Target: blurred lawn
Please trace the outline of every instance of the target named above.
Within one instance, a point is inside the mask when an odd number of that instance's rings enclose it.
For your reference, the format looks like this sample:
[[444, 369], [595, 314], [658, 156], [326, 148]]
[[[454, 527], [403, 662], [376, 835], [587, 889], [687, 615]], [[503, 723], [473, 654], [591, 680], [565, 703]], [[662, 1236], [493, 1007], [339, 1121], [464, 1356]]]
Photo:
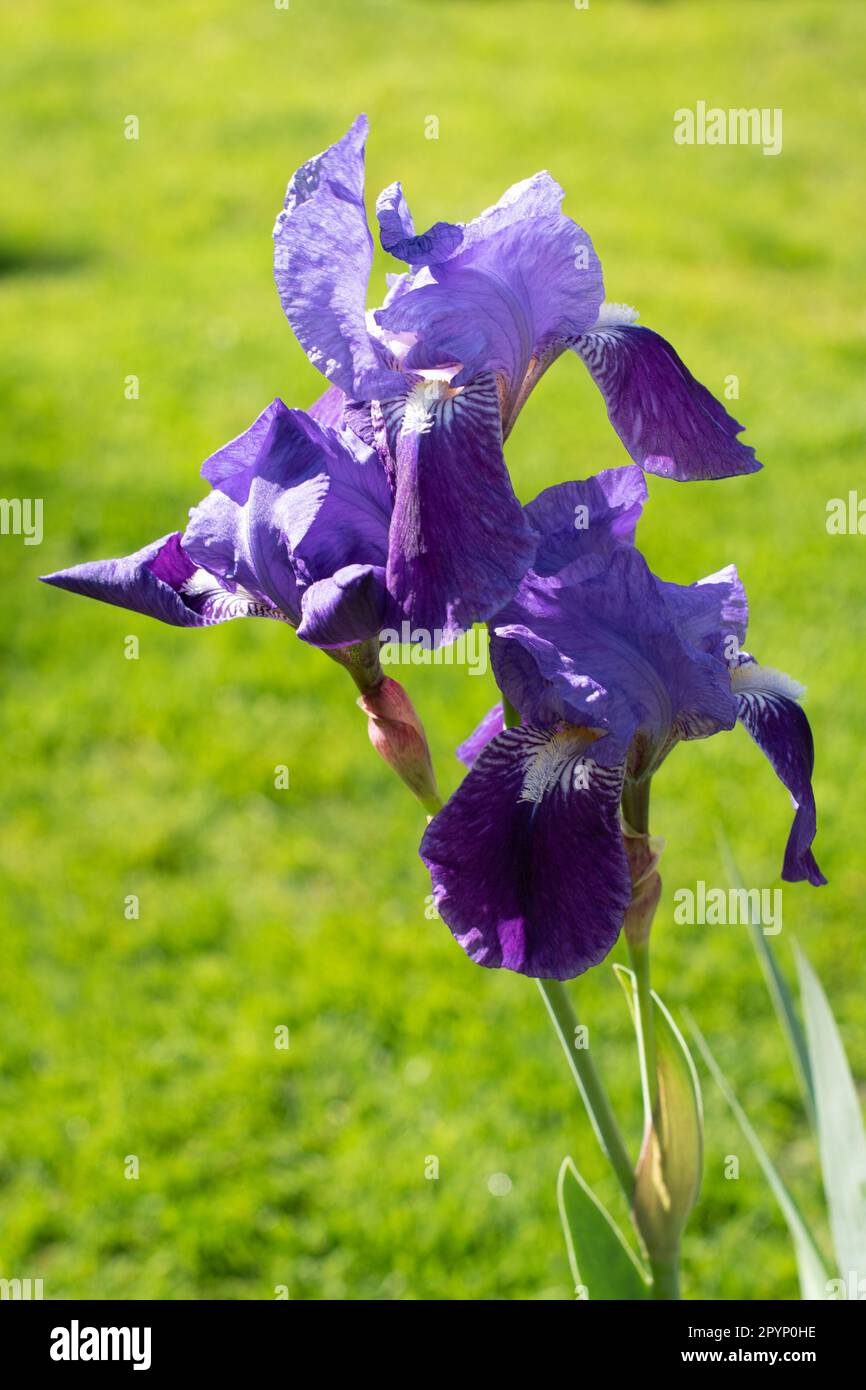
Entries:
[[[345, 674], [274, 623], [237, 623], [201, 634], [178, 631], [36, 586], [36, 574], [84, 559], [125, 553], [180, 524], [203, 492], [198, 465], [277, 394], [302, 406], [321, 388], [280, 313], [271, 278], [271, 224], [295, 165], [337, 137], [360, 108], [372, 117], [368, 194], [402, 176], [418, 222], [473, 216], [513, 181], [548, 166], [567, 188], [566, 209], [588, 228], [603, 259], [608, 298], [635, 303], [714, 390], [739, 375], [738, 413], [767, 468], [755, 478], [685, 488], [655, 479], [641, 543], [658, 572], [686, 582], [736, 559], [752, 599], [751, 649], [806, 681], [818, 752], [819, 857], [832, 886], [785, 888], [783, 961], [793, 936], [805, 945], [836, 1007], [856, 1074], [866, 1078], [866, 997], [863, 990], [864, 539], [826, 535], [825, 501], [865, 484], [863, 422], [862, 220], [864, 13], [859, 3], [606, 3], [344, 3], [207, 0], [8, 7], [0, 21], [2, 91], [2, 494], [45, 498], [45, 544], [2, 537], [3, 920], [0, 1075], [0, 1275], [44, 1277], [46, 1297], [270, 1298], [281, 1283], [297, 1298], [570, 1298], [554, 1196], [556, 1166], [566, 1150], [620, 1211], [531, 981], [474, 967], [424, 909], [428, 885], [415, 852], [422, 824], [410, 799], [373, 756]], [[676, 751], [656, 784], [653, 824], [668, 839], [654, 973], [670, 1007], [690, 1005], [809, 1212], [818, 1210], [815, 1166], [783, 1044], [743, 928], [674, 928], [669, 907], [674, 886], [724, 882], [714, 827], [725, 827], [750, 883], [775, 884], [791, 812], [784, 792], [742, 731]], [[794, 1298], [795, 1269], [781, 1221], [739, 1134], [707, 1079], [707, 1179], [685, 1246], [689, 1296]], [[519, 494], [626, 460], [583, 367], [564, 358], [535, 392], [509, 445]], [[607, 965], [577, 984], [574, 994], [632, 1138], [639, 1128], [630, 1032], [620, 992]], [[459, 780], [452, 750], [492, 701], [492, 684], [446, 668], [408, 673], [448, 790]], [[784, 152], [674, 146], [672, 112], [697, 101], [784, 109]], [[291, 791], [273, 789], [277, 763], [290, 765]], [[513, 1180], [506, 1197], [487, 1191], [495, 1171]], [[740, 1155], [740, 1180], [724, 1180], [725, 1155]], [[126, 895], [140, 895], [140, 921], [124, 920]], [[122, 138], [126, 115], [140, 117], [140, 141]], [[124, 399], [124, 377], [140, 376], [140, 400]], [[123, 659], [128, 633], [140, 636], [140, 660]], [[124, 1180], [125, 1156], [139, 1156], [140, 1181]], [[425, 1156], [439, 1156], [440, 1180], [424, 1180]], [[427, 115], [440, 117], [440, 139], [423, 138]], [[272, 1045], [279, 1024], [292, 1033], [288, 1052]]]

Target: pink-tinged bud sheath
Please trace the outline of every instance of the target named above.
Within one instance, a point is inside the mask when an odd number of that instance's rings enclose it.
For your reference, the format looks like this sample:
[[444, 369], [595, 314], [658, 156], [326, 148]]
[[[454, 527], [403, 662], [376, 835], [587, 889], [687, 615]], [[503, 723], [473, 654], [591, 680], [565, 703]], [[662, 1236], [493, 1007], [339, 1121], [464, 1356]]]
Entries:
[[428, 745], [423, 726], [406, 692], [396, 680], [386, 676], [376, 687], [364, 693], [356, 702], [368, 717], [368, 732], [373, 747], [403, 780], [431, 816], [441, 808], [441, 800], [438, 793]]

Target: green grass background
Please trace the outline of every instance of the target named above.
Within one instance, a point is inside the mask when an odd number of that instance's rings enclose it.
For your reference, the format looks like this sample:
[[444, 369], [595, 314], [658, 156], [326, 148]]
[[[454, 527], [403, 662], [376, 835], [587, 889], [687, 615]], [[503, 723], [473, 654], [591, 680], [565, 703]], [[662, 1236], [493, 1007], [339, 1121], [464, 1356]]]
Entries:
[[[474, 215], [512, 182], [547, 166], [567, 189], [566, 210], [589, 229], [604, 264], [607, 298], [634, 303], [714, 391], [739, 376], [737, 412], [766, 467], [758, 477], [687, 487], [655, 479], [640, 541], [657, 572], [686, 583], [735, 559], [751, 594], [750, 649], [805, 681], [818, 752], [819, 854], [830, 888], [785, 887], [782, 961], [796, 937], [816, 964], [837, 1012], [856, 1075], [866, 1077], [864, 914], [864, 537], [826, 535], [826, 499], [865, 487], [863, 415], [862, 215], [865, 19], [859, 3], [604, 3], [345, 3], [206, 0], [35, 3], [0, 19], [2, 495], [44, 497], [46, 537], [40, 549], [2, 536], [2, 947], [0, 951], [0, 1276], [43, 1277], [47, 1298], [272, 1298], [278, 1284], [300, 1299], [564, 1299], [572, 1296], [555, 1206], [555, 1173], [566, 1151], [622, 1216], [532, 981], [474, 967], [426, 910], [418, 809], [372, 753], [346, 675], [278, 624], [240, 622], [207, 632], [183, 632], [40, 587], [35, 576], [68, 563], [127, 552], [181, 524], [203, 492], [199, 463], [277, 396], [306, 406], [322, 384], [284, 323], [271, 278], [271, 226], [293, 168], [339, 135], [361, 108], [371, 114], [368, 195], [401, 176], [419, 224]], [[652, 828], [666, 836], [664, 902], [656, 926], [655, 983], [675, 1014], [690, 1006], [810, 1216], [821, 1211], [815, 1158], [782, 1042], [744, 928], [673, 926], [673, 888], [726, 881], [714, 835], [724, 827], [750, 884], [775, 885], [791, 813], [786, 795], [743, 731], [677, 749], [656, 781]], [[684, 1247], [687, 1297], [796, 1298], [795, 1267], [783, 1224], [738, 1130], [706, 1077], [706, 1176]], [[589, 377], [574, 357], [551, 370], [523, 413], [508, 450], [518, 494], [627, 461]], [[624, 1002], [608, 962], [575, 985], [574, 996], [632, 1143], [640, 1128], [633, 1045]], [[460, 777], [452, 749], [494, 699], [492, 681], [445, 668], [406, 672], [448, 791]], [[697, 102], [783, 108], [784, 149], [676, 147], [672, 112]], [[513, 1181], [505, 1197], [487, 1190], [496, 1171]], [[124, 919], [126, 895], [140, 895], [140, 921]], [[140, 140], [122, 138], [126, 115], [140, 117]], [[273, 788], [278, 763], [292, 772], [289, 792]], [[124, 659], [126, 635], [139, 635], [140, 660]], [[723, 1177], [728, 1154], [740, 1155], [740, 1179]], [[141, 399], [124, 399], [124, 377], [135, 373]], [[289, 1026], [290, 1050], [274, 1049], [276, 1026]], [[140, 1159], [139, 1181], [124, 1179], [126, 1155]], [[429, 114], [440, 118], [439, 140], [424, 139]], [[377, 252], [371, 303], [388, 259]]]

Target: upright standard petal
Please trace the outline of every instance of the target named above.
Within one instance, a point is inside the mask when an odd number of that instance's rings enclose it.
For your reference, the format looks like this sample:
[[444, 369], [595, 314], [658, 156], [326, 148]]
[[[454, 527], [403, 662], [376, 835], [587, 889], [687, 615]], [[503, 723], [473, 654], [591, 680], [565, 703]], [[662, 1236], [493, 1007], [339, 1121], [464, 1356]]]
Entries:
[[647, 498], [647, 486], [642, 471], [633, 465], [604, 471], [586, 480], [563, 483], [547, 488], [525, 507], [525, 514], [539, 540], [533, 570], [542, 577], [557, 574], [577, 561], [586, 563], [591, 556], [603, 561], [619, 545], [634, 546], [636, 526]]
[[748, 622], [748, 604], [744, 586], [734, 565], [729, 566], [688, 586], [655, 580], [680, 633], [695, 646], [732, 666], [738, 661]]
[[616, 305], [605, 306], [598, 322], [578, 337], [573, 345], [602, 392], [611, 423], [632, 459], [646, 471], [682, 481], [713, 479], [754, 472], [761, 468], [753, 449], [736, 439], [743, 428], [701, 383], [692, 376], [670, 344], [658, 334], [633, 322], [635, 311]]
[[[336, 432], [276, 399], [244, 434], [209, 459], [202, 470], [216, 490], [192, 512], [182, 545], [191, 558], [220, 576], [229, 588], [237, 584], [270, 600], [299, 623], [303, 592], [318, 581], [331, 580], [337, 572], [351, 566], [385, 567], [392, 500], [387, 479], [376, 454], [349, 431]], [[315, 630], [310, 609], [303, 634], [310, 641]], [[322, 645], [344, 645], [330, 639]]]
[[395, 182], [380, 194], [376, 204], [376, 213], [379, 224], [381, 245], [385, 251], [408, 264], [419, 264], [448, 259], [460, 245], [463, 239], [462, 229], [454, 224], [439, 222], [422, 235], [415, 235], [414, 224], [400, 182]]
[[771, 668], [762, 667], [752, 660], [747, 659], [732, 672], [732, 687], [738, 703], [738, 718], [770, 762], [780, 780], [790, 793], [796, 811], [784, 856], [782, 879], [791, 882], [807, 880], [816, 887], [828, 882], [818, 867], [811, 848], [816, 832], [816, 810], [811, 781], [814, 764], [814, 748], [811, 730], [806, 715], [798, 703], [803, 689], [787, 675]]
[[503, 383], [503, 421], [510, 422], [528, 374], [535, 380], [540, 359], [546, 363], [595, 321], [603, 295], [600, 264], [587, 233], [561, 212], [562, 188], [545, 172], [510, 188], [498, 204], [461, 229], [461, 241], [448, 259], [443, 259], [442, 223], [428, 233], [434, 253], [416, 273], [410, 286], [375, 315], [377, 323], [390, 334], [414, 334], [415, 341], [402, 362], [407, 371], [459, 366], [454, 385], [463, 385], [491, 369]]
[[367, 117], [360, 115], [343, 138], [302, 165], [290, 180], [285, 201], [274, 228], [274, 273], [281, 304], [291, 327], [311, 362], [335, 385], [351, 396], [379, 396], [395, 389], [394, 374], [388, 369], [383, 351], [369, 333], [365, 322], [366, 300], [373, 248], [364, 207], [364, 150], [368, 127]]
[[215, 576], [189, 559], [180, 546], [181, 533], [173, 533], [124, 558], [85, 563], [41, 578], [45, 582], [60, 588], [150, 616], [168, 624], [185, 627], [206, 627], [238, 617], [255, 616], [288, 620], [285, 614], [270, 602], [236, 589], [229, 589]]
[[533, 977], [570, 979], [602, 961], [616, 941], [632, 891], [619, 822], [622, 768], [601, 768], [587, 757], [588, 741], [582, 731], [565, 727], [549, 730], [523, 727], [503, 731], [486, 747], [459, 788], [426, 829], [419, 853], [432, 874], [435, 906], [466, 953], [480, 966], [507, 968]]
[[607, 729], [611, 738], [605, 743], [620, 758], [630, 749], [629, 775], [642, 776], [653, 770], [676, 740], [703, 737], [734, 726], [736, 714], [728, 669], [722, 661], [694, 646], [680, 633], [654, 576], [637, 550], [622, 546], [613, 551], [602, 571], [583, 574], [571, 583], [568, 568], [560, 578], [544, 579], [533, 573], [526, 577], [515, 599], [495, 617], [490, 652], [497, 683], [528, 723], [548, 722], [558, 707], [560, 717], [580, 725]]
[[496, 612], [514, 593], [535, 553], [535, 540], [511, 485], [503, 457], [498, 391], [494, 378], [488, 374], [459, 391], [440, 381], [420, 381], [400, 403], [399, 428], [395, 441], [396, 488], [387, 567], [388, 587], [414, 626], [427, 630], [433, 642], [447, 640]]

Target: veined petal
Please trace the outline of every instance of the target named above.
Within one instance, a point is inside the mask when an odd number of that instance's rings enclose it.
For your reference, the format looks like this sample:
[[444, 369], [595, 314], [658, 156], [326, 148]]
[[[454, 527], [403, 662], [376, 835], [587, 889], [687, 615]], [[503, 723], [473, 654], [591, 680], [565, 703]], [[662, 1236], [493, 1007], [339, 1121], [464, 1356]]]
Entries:
[[202, 471], [217, 489], [192, 511], [182, 544], [192, 559], [221, 577], [230, 588], [237, 584], [272, 601], [298, 623], [301, 618], [301, 595], [304, 588], [349, 565], [385, 565], [392, 500], [386, 476], [376, 455], [349, 431], [336, 432], [276, 399], [244, 434], [207, 461]]
[[729, 566], [688, 586], [656, 580], [660, 591], [679, 631], [693, 645], [731, 665], [737, 660], [746, 635], [748, 619], [748, 602], [744, 587], [735, 566]]
[[457, 749], [457, 756], [467, 768], [471, 768], [482, 751], [493, 738], [504, 730], [504, 713], [501, 699], [487, 713], [471, 735]]
[[[569, 655], [549, 636], [542, 635], [534, 619], [523, 623], [503, 623], [499, 614], [491, 631], [490, 656], [497, 684], [526, 723], [545, 727], [563, 720], [586, 728], [610, 730], [610, 698], [605, 687], [585, 672], [584, 662]], [[629, 737], [624, 733], [612, 755], [614, 762], [623, 758]], [[526, 597], [528, 585], [521, 586], [521, 595]], [[515, 609], [512, 603], [505, 612]], [[562, 632], [553, 635], [561, 640]]]
[[311, 362], [335, 385], [351, 396], [379, 396], [394, 390], [395, 379], [378, 344], [371, 338], [365, 322], [366, 299], [373, 249], [364, 207], [364, 150], [368, 127], [367, 116], [359, 115], [344, 137], [297, 169], [289, 184], [283, 209], [274, 226], [274, 274], [281, 303], [289, 323]]
[[339, 569], [333, 576], [316, 581], [302, 595], [302, 619], [297, 636], [313, 645], [325, 648], [338, 648], [377, 637], [380, 631], [388, 626], [393, 614], [393, 601], [387, 591], [384, 567], [353, 564]]
[[802, 688], [788, 676], [771, 668], [762, 667], [752, 660], [747, 660], [732, 672], [732, 686], [738, 705], [738, 718], [767, 757], [779, 778], [790, 793], [795, 809], [795, 815], [785, 852], [781, 878], [790, 882], [806, 880], [817, 887], [828, 881], [819, 869], [811, 848], [816, 832], [816, 810], [811, 781], [814, 764], [814, 744], [808, 720], [798, 702], [803, 693]]
[[190, 560], [180, 546], [180, 533], [172, 533], [126, 557], [86, 563], [42, 577], [45, 582], [60, 588], [150, 616], [168, 624], [185, 627], [203, 627], [246, 616], [269, 617], [288, 621], [288, 617], [273, 604], [239, 590], [229, 590], [213, 575]]
[[486, 747], [459, 788], [426, 829], [420, 853], [432, 876], [435, 906], [466, 953], [480, 966], [507, 968], [533, 977], [570, 979], [603, 960], [616, 941], [632, 889], [618, 820], [623, 768], [603, 769], [586, 756], [587, 740], [574, 729], [543, 730], [524, 726], [502, 732]]
[[414, 625], [447, 640], [497, 611], [512, 595], [533, 558], [536, 543], [510, 483], [502, 452], [499, 400], [495, 379], [489, 374], [457, 392], [442, 382], [420, 382], [400, 401], [396, 456], [396, 490], [387, 567], [388, 587]]
[[584, 561], [590, 556], [605, 557], [618, 545], [634, 545], [636, 526], [647, 498], [647, 488], [643, 472], [634, 465], [603, 471], [588, 480], [568, 482], [547, 488], [525, 507], [525, 514], [539, 539], [533, 570], [543, 577], [557, 574], [576, 561]]
[[409, 264], [433, 262], [446, 259], [459, 247], [463, 239], [463, 231], [459, 226], [439, 221], [424, 234], [415, 236], [414, 223], [403, 193], [402, 187], [399, 181], [390, 185], [380, 194], [376, 204], [376, 212], [380, 230], [380, 241], [384, 250]]
[[503, 420], [510, 420], [524, 380], [535, 358], [551, 356], [595, 322], [603, 294], [600, 265], [587, 233], [561, 213], [562, 188], [545, 172], [510, 188], [497, 205], [461, 228], [462, 240], [448, 259], [442, 259], [442, 223], [430, 232], [436, 257], [415, 273], [411, 286], [375, 315], [378, 324], [391, 333], [416, 334], [416, 341], [402, 362], [406, 370], [425, 370], [455, 365], [461, 368], [453, 383], [461, 386], [489, 369], [504, 381]]
[[[714, 479], [757, 471], [761, 466], [751, 449], [736, 438], [743, 428], [701, 383], [692, 376], [670, 344], [658, 334], [631, 321], [617, 321], [618, 306], [604, 306], [614, 312], [602, 314], [597, 324], [580, 335], [574, 345], [603, 394], [611, 423], [632, 459], [647, 471], [679, 480]], [[623, 320], [635, 311], [626, 311]]]
[[631, 747], [633, 777], [651, 770], [675, 740], [703, 737], [733, 727], [737, 712], [724, 662], [694, 646], [679, 633], [657, 582], [638, 550], [623, 546], [613, 549], [603, 570], [584, 574], [575, 570], [576, 582], [569, 582], [570, 572], [547, 579], [528, 573], [515, 598], [493, 620], [490, 652], [497, 683], [528, 723], [547, 722], [558, 706], [560, 717], [579, 725], [606, 729], [610, 747], [620, 758]]

